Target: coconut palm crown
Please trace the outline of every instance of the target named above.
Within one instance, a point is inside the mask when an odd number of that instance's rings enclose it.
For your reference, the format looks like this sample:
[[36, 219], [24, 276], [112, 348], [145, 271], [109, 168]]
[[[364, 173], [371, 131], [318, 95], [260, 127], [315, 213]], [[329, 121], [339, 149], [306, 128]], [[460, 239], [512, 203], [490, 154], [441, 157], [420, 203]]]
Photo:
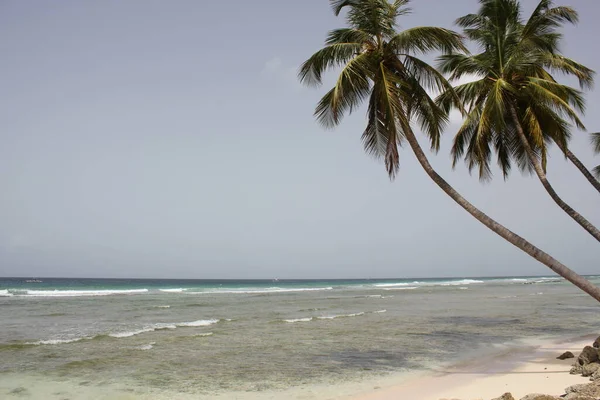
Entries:
[[446, 110], [452, 108], [456, 94], [466, 106], [468, 113], [454, 140], [452, 151], [454, 166], [463, 156], [470, 170], [476, 168], [481, 179], [485, 180], [491, 177], [490, 163], [495, 151], [498, 164], [506, 180], [515, 161], [522, 171], [531, 172], [533, 168], [532, 161], [517, 134], [515, 123], [510, 112], [514, 110], [530, 145], [545, 172], [548, 143], [555, 142], [563, 151], [567, 150], [573, 124], [584, 131], [584, 125], [577, 114], [585, 111], [585, 103], [581, 91], [557, 82], [553, 74], [571, 75], [577, 78], [582, 89], [592, 87], [594, 71], [562, 55], [558, 48], [563, 35], [557, 30], [565, 23], [577, 23], [578, 13], [570, 7], [554, 7], [551, 0], [542, 0], [527, 21], [523, 20], [520, 4], [518, 0], [480, 0], [480, 8], [477, 14], [470, 14], [458, 19], [456, 23], [463, 28], [465, 35], [479, 47], [480, 52], [472, 55], [464, 53], [450, 54], [441, 57], [439, 66], [442, 72], [449, 73], [452, 80], [467, 76], [476, 76], [476, 81], [457, 86], [454, 93], [444, 93], [436, 101]]
[[403, 142], [406, 129], [410, 129], [411, 120], [416, 120], [427, 135], [434, 150], [438, 149], [442, 131], [448, 121], [448, 113], [437, 105], [427, 90], [447, 91], [452, 98], [453, 88], [436, 69], [418, 57], [422, 54], [437, 50], [444, 52], [466, 51], [461, 36], [450, 30], [437, 27], [417, 27], [398, 31], [397, 18], [409, 13], [408, 0], [331, 0], [330, 3], [336, 16], [347, 8], [346, 19], [347, 27], [330, 31], [325, 42], [325, 47], [313, 54], [301, 67], [299, 73], [299, 80], [308, 85], [321, 85], [324, 71], [341, 69], [336, 83], [323, 97], [316, 107], [315, 116], [324, 127], [331, 128], [339, 124], [345, 114], [355, 111], [366, 100], [368, 104], [366, 128], [361, 136], [366, 152], [383, 159], [388, 173], [392, 179], [399, 169], [399, 157], [398, 148]]

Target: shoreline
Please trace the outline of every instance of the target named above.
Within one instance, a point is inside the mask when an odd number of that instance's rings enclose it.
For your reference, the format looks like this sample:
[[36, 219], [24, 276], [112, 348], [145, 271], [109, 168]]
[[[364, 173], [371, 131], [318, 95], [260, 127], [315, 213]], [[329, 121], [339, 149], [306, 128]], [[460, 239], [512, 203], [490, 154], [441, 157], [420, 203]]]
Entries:
[[597, 335], [590, 335], [567, 338], [541, 338], [534, 343], [532, 339], [510, 343], [500, 347], [491, 348], [489, 352], [479, 352], [457, 362], [425, 371], [407, 371], [364, 381], [331, 384], [319, 383], [296, 387], [280, 391], [231, 391], [224, 393], [190, 393], [145, 389], [124, 383], [94, 388], [67, 381], [46, 380], [44, 376], [0, 375], [0, 392], [15, 393], [8, 398], [18, 398], [21, 394], [14, 391], [15, 386], [27, 388], [31, 399], [61, 399], [66, 391], [77, 398], [88, 398], [93, 394], [108, 399], [116, 398], [131, 399], [165, 399], [176, 398], [180, 399], [265, 400], [288, 399], [305, 400], [309, 399], [330, 400], [392, 400], [405, 399], [428, 400], [488, 400], [498, 398], [508, 391], [518, 400], [530, 393], [541, 393], [551, 395], [562, 395], [566, 387], [580, 383], [589, 383], [589, 378], [568, 374], [575, 359], [559, 360], [555, 358], [566, 351], [572, 351], [576, 357], [583, 347], [593, 342]]
[[467, 400], [494, 399], [509, 391], [517, 400], [531, 393], [546, 394], [556, 396], [562, 395], [566, 387], [581, 383], [589, 383], [589, 378], [568, 374], [575, 359], [559, 360], [555, 358], [566, 351], [571, 351], [577, 356], [583, 347], [590, 344], [597, 336], [591, 334], [568, 339], [563, 338], [540, 340], [538, 344], [510, 347], [503, 352], [472, 360], [466, 360], [439, 370], [422, 374], [385, 387], [377, 387], [355, 395], [339, 397], [335, 400], [395, 400], [403, 398], [410, 398], [422, 400], [439, 400], [456, 399]]

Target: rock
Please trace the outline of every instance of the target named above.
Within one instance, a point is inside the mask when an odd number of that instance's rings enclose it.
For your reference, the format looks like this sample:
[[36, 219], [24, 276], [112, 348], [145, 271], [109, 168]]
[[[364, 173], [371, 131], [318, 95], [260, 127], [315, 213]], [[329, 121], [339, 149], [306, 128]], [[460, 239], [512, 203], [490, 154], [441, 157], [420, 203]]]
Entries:
[[573, 363], [571, 370], [570, 369], [570, 374], [577, 375], [582, 374], [583, 370], [583, 367], [577, 363], [575, 363], [574, 365]]
[[578, 363], [582, 366], [599, 360], [598, 355], [598, 350], [590, 346], [586, 346], [582, 351], [578, 358]]
[[569, 351], [568, 351], [557, 357], [557, 359], [562, 360], [573, 358], [575, 357], [573, 353]]
[[560, 398], [554, 396], [539, 394], [530, 394], [520, 399], [521, 400], [560, 400]]
[[590, 397], [595, 399], [600, 397], [600, 384], [596, 382], [585, 384], [577, 384], [569, 387], [565, 389], [566, 395], [564, 398], [568, 400], [572, 400], [577, 398], [577, 396], [582, 397]]
[[585, 396], [578, 395], [575, 395], [575, 397], [570, 397], [569, 400], [597, 400], [593, 397]]
[[501, 396], [497, 398], [491, 400], [515, 400], [511, 393], [506, 393]]
[[597, 372], [600, 367], [600, 364], [596, 362], [588, 364], [587, 364], [582, 367], [582, 376], [586, 377], [590, 377], [591, 376], [596, 372]]
[[600, 337], [598, 337], [593, 343], [593, 347], [596, 348], [600, 348]]
[[598, 370], [591, 375], [590, 379], [591, 381], [595, 381], [599, 379], [600, 379], [600, 369]]

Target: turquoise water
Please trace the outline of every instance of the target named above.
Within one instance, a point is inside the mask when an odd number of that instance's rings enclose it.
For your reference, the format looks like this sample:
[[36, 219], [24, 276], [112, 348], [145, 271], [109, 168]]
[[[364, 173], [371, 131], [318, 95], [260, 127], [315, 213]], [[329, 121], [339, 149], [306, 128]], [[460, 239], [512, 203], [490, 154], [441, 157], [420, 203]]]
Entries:
[[406, 372], [424, 371], [524, 339], [575, 336], [599, 332], [598, 304], [568, 283], [554, 277], [502, 277], [485, 278], [358, 280], [272, 280], [250, 281], [58, 279], [0, 278], [0, 396], [22, 398], [27, 389], [31, 398], [63, 398], [80, 399], [91, 398], [100, 390], [127, 394], [128, 398], [178, 398], [185, 395], [242, 398], [239, 394], [272, 393], [318, 384], [335, 385], [368, 380]]

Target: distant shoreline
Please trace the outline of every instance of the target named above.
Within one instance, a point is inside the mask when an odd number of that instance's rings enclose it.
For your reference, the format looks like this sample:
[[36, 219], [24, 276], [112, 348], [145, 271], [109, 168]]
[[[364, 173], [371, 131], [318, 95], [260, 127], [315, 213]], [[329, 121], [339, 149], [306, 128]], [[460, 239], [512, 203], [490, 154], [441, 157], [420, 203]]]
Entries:
[[[282, 282], [315, 282], [338, 281], [383, 281], [406, 280], [443, 280], [466, 279], [484, 279], [521, 278], [533, 278], [554, 277], [558, 278], [561, 276], [550, 273], [541, 275], [523, 275], [489, 276], [450, 276], [428, 277], [418, 277], [366, 278], [238, 278], [142, 278], [120, 277], [77, 277], [29, 276], [0, 276], [0, 280], [17, 279], [38, 279], [42, 280], [46, 279], [51, 280], [71, 279], [75, 280], [121, 280], [144, 281], [183, 281], [224, 282], [271, 282], [275, 280]], [[599, 276], [596, 274], [581, 275], [588, 277]]]

